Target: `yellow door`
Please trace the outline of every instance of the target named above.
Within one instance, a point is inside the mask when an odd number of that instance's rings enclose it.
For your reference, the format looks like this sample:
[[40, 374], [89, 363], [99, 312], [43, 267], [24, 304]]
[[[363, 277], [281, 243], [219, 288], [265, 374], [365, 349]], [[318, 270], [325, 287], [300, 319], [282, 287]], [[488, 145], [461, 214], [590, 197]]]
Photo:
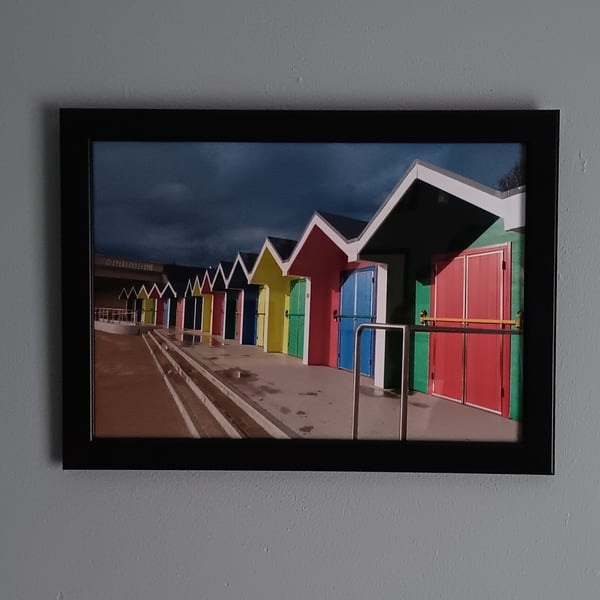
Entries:
[[262, 286], [259, 291], [258, 300], [258, 307], [256, 319], [256, 345], [264, 348], [264, 338], [265, 322], [267, 286]]

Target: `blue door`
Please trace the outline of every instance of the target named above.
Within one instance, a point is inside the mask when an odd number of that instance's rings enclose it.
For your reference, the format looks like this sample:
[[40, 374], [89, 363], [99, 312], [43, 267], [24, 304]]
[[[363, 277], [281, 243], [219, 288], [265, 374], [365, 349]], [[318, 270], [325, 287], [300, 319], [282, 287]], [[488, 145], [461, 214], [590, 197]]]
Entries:
[[158, 300], [158, 302], [163, 302], [163, 304], [162, 325], [167, 326], [168, 328], [169, 322], [169, 315], [171, 304], [171, 300], [169, 299], [165, 299], [167, 300]]
[[242, 344], [248, 344], [252, 345], [256, 344], [256, 326], [258, 306], [258, 286], [250, 286], [244, 290], [243, 299], [243, 311], [242, 334]]
[[[343, 273], [340, 297], [340, 307], [337, 317], [339, 324], [338, 368], [353, 370], [354, 342], [355, 331], [361, 323], [371, 323], [375, 321], [375, 267]], [[361, 337], [360, 373], [372, 377], [374, 370], [374, 330], [364, 330]]]

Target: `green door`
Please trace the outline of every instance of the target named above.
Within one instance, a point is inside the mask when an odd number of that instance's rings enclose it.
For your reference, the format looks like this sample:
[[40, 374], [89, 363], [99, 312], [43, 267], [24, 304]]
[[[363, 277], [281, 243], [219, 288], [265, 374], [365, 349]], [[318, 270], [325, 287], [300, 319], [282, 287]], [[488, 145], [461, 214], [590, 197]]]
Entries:
[[306, 282], [305, 278], [292, 281], [290, 291], [290, 307], [287, 316], [289, 320], [288, 354], [299, 357], [303, 356], [305, 310]]

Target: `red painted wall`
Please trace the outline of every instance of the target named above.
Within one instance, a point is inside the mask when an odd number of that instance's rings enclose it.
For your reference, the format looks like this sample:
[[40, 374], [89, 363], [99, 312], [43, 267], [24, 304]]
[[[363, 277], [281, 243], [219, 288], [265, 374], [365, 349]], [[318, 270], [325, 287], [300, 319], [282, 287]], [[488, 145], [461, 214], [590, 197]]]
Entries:
[[183, 329], [184, 321], [184, 306], [185, 298], [182, 298], [177, 301], [177, 304], [176, 311], [177, 309], [176, 326], [179, 329]]
[[156, 302], [156, 319], [155, 321], [156, 325], [162, 325], [165, 307], [165, 300], [159, 298]]
[[212, 329], [213, 335], [223, 336], [224, 307], [225, 292], [213, 292], [214, 301], [213, 302]]

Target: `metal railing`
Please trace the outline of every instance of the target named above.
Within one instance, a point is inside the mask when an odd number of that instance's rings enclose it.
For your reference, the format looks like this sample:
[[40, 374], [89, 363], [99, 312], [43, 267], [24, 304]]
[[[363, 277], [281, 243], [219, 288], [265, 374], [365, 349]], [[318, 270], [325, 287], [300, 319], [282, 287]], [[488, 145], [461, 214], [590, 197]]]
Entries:
[[136, 311], [134, 310], [114, 308], [101, 308], [94, 308], [94, 319], [98, 321], [111, 322], [119, 322], [134, 323], [136, 320]]
[[360, 386], [360, 366], [361, 334], [365, 329], [402, 331], [400, 407], [399, 424], [399, 440], [406, 441], [407, 431], [408, 391], [410, 348], [410, 337], [413, 332], [442, 333], [484, 334], [505, 335], [522, 335], [522, 329], [493, 329], [462, 327], [436, 326], [376, 323], [363, 323], [358, 326], [355, 332], [354, 359], [353, 368], [353, 406], [352, 429], [352, 439], [358, 439], [359, 400]]

